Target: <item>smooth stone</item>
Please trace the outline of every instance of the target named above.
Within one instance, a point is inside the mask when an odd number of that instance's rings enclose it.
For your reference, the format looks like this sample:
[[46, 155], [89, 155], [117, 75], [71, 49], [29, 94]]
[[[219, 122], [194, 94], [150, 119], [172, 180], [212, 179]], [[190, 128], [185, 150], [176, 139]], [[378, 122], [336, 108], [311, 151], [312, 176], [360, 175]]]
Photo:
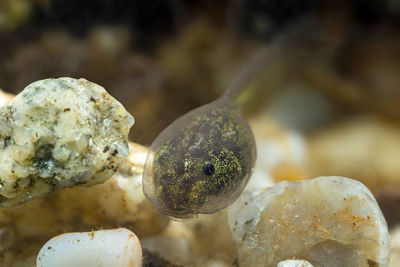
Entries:
[[134, 233], [124, 228], [118, 229], [76, 233], [68, 233], [57, 236], [51, 239], [43, 246], [38, 255], [36, 263], [38, 267], [74, 267], [78, 266], [95, 267], [128, 267], [132, 266], [139, 267], [142, 265], [142, 250], [139, 240]]

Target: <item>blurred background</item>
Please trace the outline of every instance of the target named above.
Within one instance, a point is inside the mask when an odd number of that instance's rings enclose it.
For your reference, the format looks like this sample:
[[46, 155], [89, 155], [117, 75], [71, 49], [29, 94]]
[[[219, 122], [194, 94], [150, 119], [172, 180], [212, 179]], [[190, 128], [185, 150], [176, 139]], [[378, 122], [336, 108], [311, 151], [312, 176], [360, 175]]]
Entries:
[[216, 99], [256, 53], [260, 49], [273, 42], [279, 42], [280, 50], [262, 66], [259, 74], [241, 96], [241, 105], [255, 132], [261, 163], [267, 166], [269, 177], [275, 181], [304, 179], [322, 175], [341, 175], [360, 180], [368, 186], [376, 196], [391, 228], [400, 221], [400, 0], [223, 0], [219, 1], [151, 0], [0, 0], [0, 86], [4, 91], [16, 94], [33, 81], [45, 78], [66, 76], [86, 79], [101, 85], [123, 104], [136, 120], [130, 136], [132, 141], [147, 145], [170, 123], [185, 112]]

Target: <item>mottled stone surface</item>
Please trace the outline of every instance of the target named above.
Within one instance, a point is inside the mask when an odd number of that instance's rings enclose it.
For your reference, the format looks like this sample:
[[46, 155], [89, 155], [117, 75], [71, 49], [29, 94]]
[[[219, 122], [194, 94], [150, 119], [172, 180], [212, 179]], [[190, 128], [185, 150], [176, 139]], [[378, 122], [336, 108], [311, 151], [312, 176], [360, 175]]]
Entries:
[[322, 177], [298, 182], [282, 182], [271, 188], [251, 193], [245, 193], [229, 209], [228, 215], [230, 227], [238, 249], [240, 266], [275, 266], [282, 260], [297, 258], [306, 260], [315, 266], [387, 266], [389, 258], [389, 237], [387, 225], [376, 201], [370, 191], [360, 182], [342, 177]]
[[76, 185], [90, 185], [100, 183], [108, 178], [115, 172], [118, 165], [129, 153], [127, 138], [129, 130], [133, 123], [133, 118], [120, 103], [107, 93], [105, 89], [84, 79], [61, 78], [41, 80], [31, 84], [0, 110], [0, 206], [10, 206], [18, 204], [57, 188], [68, 187]]

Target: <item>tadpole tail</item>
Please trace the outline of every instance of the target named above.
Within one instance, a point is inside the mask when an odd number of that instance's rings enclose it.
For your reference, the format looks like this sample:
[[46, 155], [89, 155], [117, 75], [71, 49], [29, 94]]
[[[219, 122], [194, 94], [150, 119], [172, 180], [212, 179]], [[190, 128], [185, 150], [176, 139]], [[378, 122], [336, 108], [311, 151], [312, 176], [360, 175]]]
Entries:
[[235, 102], [239, 96], [253, 81], [258, 79], [260, 74], [262, 74], [267, 66], [275, 64], [280, 60], [284, 60], [287, 56], [287, 49], [291, 46], [296, 45], [296, 43], [301, 43], [301, 39], [303, 38], [304, 30], [310, 27], [313, 23], [313, 21], [309, 21], [308, 16], [297, 18], [297, 19], [288, 23], [281, 31], [276, 33], [253, 54], [246, 65], [240, 69], [236, 77], [227, 88], [221, 98], [228, 101]]
[[281, 41], [282, 38], [272, 40], [269, 44], [267, 44], [262, 47], [257, 51], [255, 53], [249, 61], [239, 72], [237, 76], [224, 93], [222, 97], [234, 101], [238, 96], [256, 76], [260, 73], [267, 62], [271, 60], [278, 55], [281, 49], [282, 42]]

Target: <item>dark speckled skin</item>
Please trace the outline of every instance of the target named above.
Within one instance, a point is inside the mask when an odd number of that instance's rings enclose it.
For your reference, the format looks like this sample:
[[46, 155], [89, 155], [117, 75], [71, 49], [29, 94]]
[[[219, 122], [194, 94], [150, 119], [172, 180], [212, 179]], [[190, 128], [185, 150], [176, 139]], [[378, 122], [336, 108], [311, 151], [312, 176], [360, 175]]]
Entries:
[[[187, 218], [199, 213], [213, 213], [230, 205], [242, 192], [252, 172], [256, 157], [256, 152], [253, 134], [237, 107], [224, 97], [218, 100], [189, 112], [174, 122], [162, 132], [152, 144], [150, 154], [147, 158], [143, 181], [143, 190], [148, 199], [160, 213], [180, 218]], [[203, 170], [206, 164], [213, 165], [213, 172]]]

